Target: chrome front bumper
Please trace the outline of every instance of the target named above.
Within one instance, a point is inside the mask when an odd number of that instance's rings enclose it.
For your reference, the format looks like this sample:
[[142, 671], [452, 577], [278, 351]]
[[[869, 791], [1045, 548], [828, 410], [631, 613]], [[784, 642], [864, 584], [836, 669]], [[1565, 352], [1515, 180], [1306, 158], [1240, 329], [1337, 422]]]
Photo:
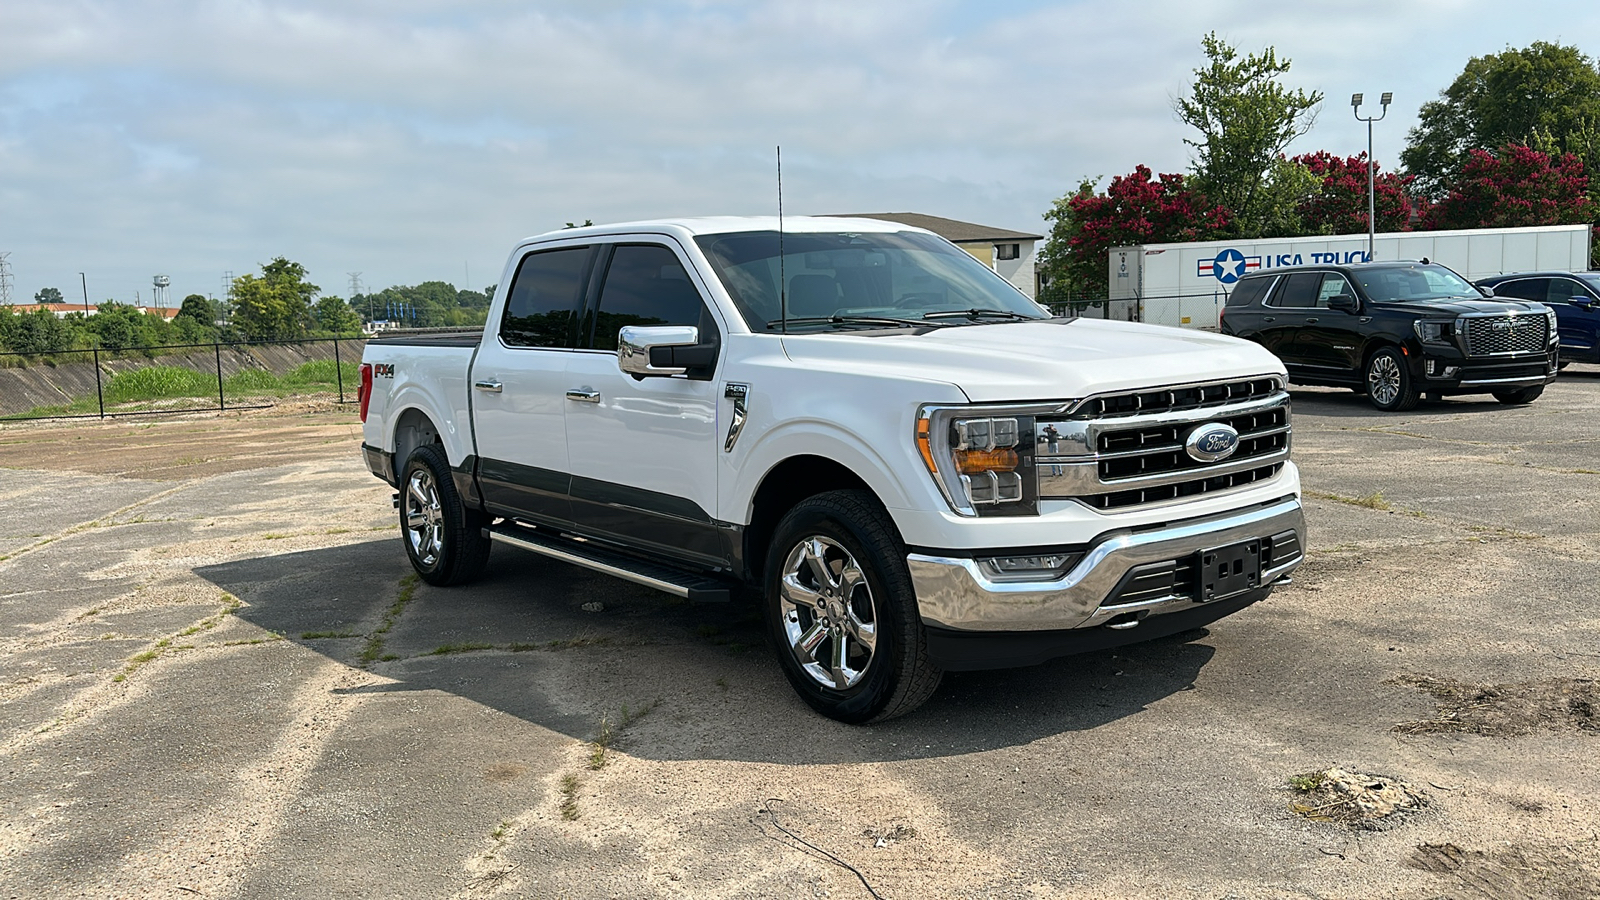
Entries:
[[910, 553], [907, 558], [922, 618], [929, 625], [965, 631], [1038, 631], [1094, 627], [1127, 614], [1159, 614], [1204, 605], [1179, 592], [1130, 604], [1104, 605], [1130, 570], [1143, 564], [1182, 559], [1200, 552], [1293, 530], [1301, 553], [1260, 573], [1259, 587], [1265, 587], [1292, 571], [1303, 560], [1305, 529], [1300, 500], [1291, 497], [1249, 511], [1180, 522], [1150, 531], [1114, 531], [1101, 536], [1067, 574], [1053, 581], [997, 581], [985, 573], [975, 558]]

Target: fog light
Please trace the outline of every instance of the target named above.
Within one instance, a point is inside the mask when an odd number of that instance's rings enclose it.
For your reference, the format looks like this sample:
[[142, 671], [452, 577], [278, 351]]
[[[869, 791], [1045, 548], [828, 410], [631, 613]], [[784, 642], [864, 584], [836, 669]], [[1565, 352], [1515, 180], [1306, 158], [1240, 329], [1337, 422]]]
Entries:
[[989, 577], [999, 580], [1034, 580], [1058, 578], [1079, 558], [1079, 554], [1042, 554], [1038, 555], [983, 558], [978, 560], [980, 566]]

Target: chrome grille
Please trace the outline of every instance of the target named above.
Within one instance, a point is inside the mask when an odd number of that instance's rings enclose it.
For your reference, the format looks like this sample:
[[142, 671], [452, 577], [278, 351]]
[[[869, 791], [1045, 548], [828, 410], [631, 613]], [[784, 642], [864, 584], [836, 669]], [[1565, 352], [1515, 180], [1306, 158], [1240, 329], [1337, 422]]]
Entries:
[[1538, 353], [1544, 351], [1548, 341], [1547, 318], [1543, 313], [1522, 315], [1474, 316], [1463, 317], [1467, 356], [1484, 356], [1521, 353]]
[[[1090, 398], [1069, 410], [1065, 420], [1037, 420], [1035, 455], [1039, 498], [1074, 499], [1100, 510], [1179, 501], [1208, 493], [1243, 487], [1277, 476], [1289, 454], [1291, 428], [1289, 398], [1278, 378], [1267, 377]], [[1237, 449], [1224, 460], [1209, 462], [1194, 459], [1184, 445], [1194, 430], [1213, 423], [1226, 423], [1239, 434]]]
[[1281, 390], [1282, 384], [1278, 378], [1261, 378], [1092, 397], [1081, 402], [1070, 410], [1069, 416], [1074, 419], [1090, 419], [1151, 414], [1171, 411], [1196, 409], [1269, 396]]

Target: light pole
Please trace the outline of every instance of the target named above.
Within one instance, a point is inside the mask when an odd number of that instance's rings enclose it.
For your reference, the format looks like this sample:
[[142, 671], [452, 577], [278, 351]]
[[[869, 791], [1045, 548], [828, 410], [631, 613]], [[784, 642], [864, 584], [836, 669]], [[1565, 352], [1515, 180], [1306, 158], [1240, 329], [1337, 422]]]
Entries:
[[86, 276], [80, 271], [80, 278], [82, 286], [84, 302], [84, 308], [85, 316], [89, 315], [89, 304], [86, 285]]
[[1367, 123], [1368, 137], [1368, 147], [1367, 158], [1369, 197], [1369, 213], [1368, 228], [1369, 244], [1367, 262], [1373, 262], [1375, 238], [1375, 173], [1373, 155], [1373, 123], [1386, 117], [1388, 107], [1392, 100], [1392, 92], [1384, 92], [1381, 96], [1381, 114], [1377, 117], [1362, 117], [1359, 112], [1363, 99], [1363, 93], [1353, 93], [1351, 103], [1355, 117], [1360, 121]]

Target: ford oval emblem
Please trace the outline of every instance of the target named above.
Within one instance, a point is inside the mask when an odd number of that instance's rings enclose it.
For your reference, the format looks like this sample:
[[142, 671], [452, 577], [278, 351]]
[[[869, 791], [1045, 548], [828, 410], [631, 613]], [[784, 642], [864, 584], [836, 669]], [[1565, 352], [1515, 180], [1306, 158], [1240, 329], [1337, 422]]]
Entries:
[[1235, 429], [1225, 423], [1208, 423], [1197, 428], [1191, 432], [1185, 443], [1185, 449], [1189, 456], [1197, 461], [1205, 463], [1217, 462], [1227, 458], [1235, 452], [1239, 443], [1239, 435]]

